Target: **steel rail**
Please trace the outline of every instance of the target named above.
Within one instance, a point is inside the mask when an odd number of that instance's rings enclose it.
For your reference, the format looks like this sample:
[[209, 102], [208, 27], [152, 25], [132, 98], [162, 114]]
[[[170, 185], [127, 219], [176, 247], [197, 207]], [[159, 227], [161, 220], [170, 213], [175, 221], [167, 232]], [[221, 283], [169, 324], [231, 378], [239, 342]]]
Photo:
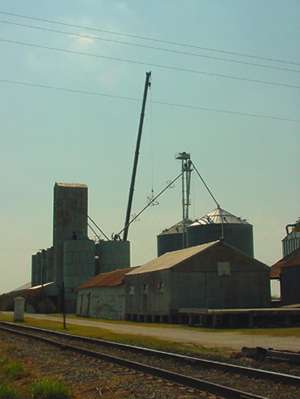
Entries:
[[141, 353], [146, 355], [155, 356], [162, 358], [168, 358], [176, 361], [180, 361], [195, 366], [217, 369], [227, 372], [243, 375], [252, 378], [270, 380], [276, 382], [299, 386], [300, 384], [300, 377], [298, 376], [273, 371], [242, 366], [230, 363], [223, 362], [201, 358], [185, 355], [165, 351], [161, 351], [149, 348], [126, 344], [95, 338], [80, 336], [62, 332], [39, 328], [26, 325], [20, 325], [10, 322], [0, 322], [0, 326], [11, 326], [14, 328], [33, 331], [75, 340], [87, 343], [99, 345]]
[[[267, 397], [246, 392], [223, 385], [210, 382], [206, 380], [195, 378], [182, 374], [160, 368], [118, 357], [95, 351], [81, 347], [57, 341], [53, 339], [40, 335], [23, 331], [19, 328], [11, 323], [7, 323], [10, 326], [4, 325], [6, 323], [0, 322], [0, 330], [23, 336], [23, 337], [35, 339], [60, 348], [65, 350], [69, 350], [87, 356], [99, 359], [145, 373], [149, 374], [186, 386], [196, 389], [204, 390], [213, 394], [219, 395], [229, 399], [268, 399]], [[64, 338], [74, 338], [68, 334], [56, 334], [59, 336], [64, 335]], [[38, 332], [42, 333], [46, 332], [36, 328], [34, 333]]]

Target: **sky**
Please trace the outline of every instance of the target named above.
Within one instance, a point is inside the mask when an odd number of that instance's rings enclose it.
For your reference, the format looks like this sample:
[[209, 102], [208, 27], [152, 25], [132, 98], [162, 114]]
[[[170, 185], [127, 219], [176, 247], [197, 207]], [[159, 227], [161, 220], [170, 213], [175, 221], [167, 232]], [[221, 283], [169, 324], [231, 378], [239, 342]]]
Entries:
[[[300, 80], [300, 2], [296, 0], [150, 0], [63, 0], [41, 1], [1, 0], [0, 5], [0, 47], [1, 51], [0, 106], [1, 139], [0, 154], [1, 197], [0, 218], [0, 294], [30, 281], [32, 253], [52, 245], [53, 189], [55, 181], [87, 183], [89, 190], [89, 214], [108, 235], [120, 231], [124, 223], [133, 158], [146, 70], [152, 72], [152, 82], [147, 104], [133, 207], [135, 214], [145, 205], [152, 190], [156, 193], [180, 172], [180, 166], [174, 154], [184, 151], [188, 152], [223, 208], [249, 221], [254, 227], [255, 257], [271, 266], [281, 255], [281, 240], [285, 234], [285, 225], [296, 221], [299, 216]], [[139, 265], [156, 256], [156, 235], [181, 219], [181, 191], [179, 183], [160, 199], [158, 206], [150, 207], [129, 229], [132, 265]], [[193, 173], [190, 215], [194, 218], [202, 216], [214, 208], [214, 204], [195, 173]], [[61, 22], [69, 26], [16, 16], [12, 14]], [[272, 116], [276, 119], [251, 116], [246, 113]], [[70, 88], [73, 92], [44, 87]], [[193, 106], [180, 107], [161, 102]], [[202, 108], [229, 111], [216, 112]]]

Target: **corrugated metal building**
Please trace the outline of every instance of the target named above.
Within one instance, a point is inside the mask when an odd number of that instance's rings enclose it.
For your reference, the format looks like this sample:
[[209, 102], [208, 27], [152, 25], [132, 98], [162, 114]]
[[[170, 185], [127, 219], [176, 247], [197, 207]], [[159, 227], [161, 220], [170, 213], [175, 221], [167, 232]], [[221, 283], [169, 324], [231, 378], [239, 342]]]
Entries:
[[280, 281], [281, 301], [283, 305], [296, 304], [300, 304], [300, 292], [299, 288], [300, 282], [300, 247], [294, 251], [277, 262], [271, 267], [270, 276], [271, 279], [278, 280]]
[[126, 284], [126, 318], [132, 320], [170, 321], [175, 318], [180, 308], [200, 308], [207, 309], [268, 307], [270, 303], [269, 267], [262, 263], [246, 255], [222, 241], [213, 242], [172, 252], [167, 253], [128, 273], [125, 278]]
[[76, 314], [80, 316], [85, 316], [98, 318], [120, 320], [124, 319], [125, 313], [125, 289], [124, 280], [125, 274], [129, 272], [133, 268], [127, 268], [125, 269], [118, 269], [111, 272], [98, 274], [98, 275], [91, 278], [79, 287], [77, 298], [77, 309]]

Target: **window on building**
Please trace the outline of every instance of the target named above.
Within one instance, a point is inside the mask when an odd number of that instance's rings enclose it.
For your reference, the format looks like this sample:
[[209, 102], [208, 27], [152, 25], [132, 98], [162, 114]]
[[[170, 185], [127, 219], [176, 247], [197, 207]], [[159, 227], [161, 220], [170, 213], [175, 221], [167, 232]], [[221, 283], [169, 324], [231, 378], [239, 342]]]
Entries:
[[159, 281], [158, 284], [158, 289], [162, 294], [164, 291], [165, 285], [163, 281]]
[[129, 295], [134, 295], [135, 291], [135, 287], [132, 285], [130, 285], [129, 288]]
[[148, 284], [143, 284], [143, 292], [144, 294], [148, 294]]
[[231, 274], [231, 266], [230, 262], [218, 262], [217, 264], [217, 268], [218, 276], [230, 276]]

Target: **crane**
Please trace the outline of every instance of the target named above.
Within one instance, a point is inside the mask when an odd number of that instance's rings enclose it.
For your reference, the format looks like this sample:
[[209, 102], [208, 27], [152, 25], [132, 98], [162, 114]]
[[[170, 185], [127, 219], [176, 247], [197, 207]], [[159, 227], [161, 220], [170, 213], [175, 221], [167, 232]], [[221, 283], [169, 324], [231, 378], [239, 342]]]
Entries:
[[139, 156], [139, 152], [141, 140], [145, 111], [146, 104], [148, 91], [151, 85], [150, 78], [151, 80], [151, 72], [146, 72], [146, 76], [144, 89], [142, 107], [140, 117], [136, 146], [134, 158], [133, 167], [130, 186], [129, 193], [127, 209], [126, 214], [125, 223], [123, 231], [123, 241], [127, 241], [128, 233], [130, 222], [130, 218], [133, 198], [137, 168]]

